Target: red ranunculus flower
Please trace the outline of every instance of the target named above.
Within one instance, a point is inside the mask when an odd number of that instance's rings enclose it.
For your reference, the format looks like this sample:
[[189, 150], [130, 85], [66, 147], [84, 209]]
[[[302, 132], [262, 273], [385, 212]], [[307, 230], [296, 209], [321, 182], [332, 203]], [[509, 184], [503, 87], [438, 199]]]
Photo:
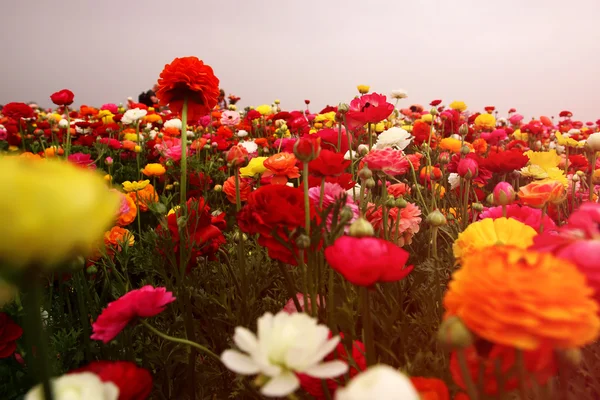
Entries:
[[350, 165], [351, 160], [345, 160], [343, 154], [333, 152], [333, 151], [322, 149], [318, 157], [309, 163], [309, 173], [314, 176], [321, 177], [341, 175]]
[[210, 176], [205, 174], [201, 172], [194, 172], [188, 175], [188, 181], [189, 185], [188, 194], [188, 199], [195, 197], [201, 197], [205, 191], [210, 189], [213, 181]]
[[394, 108], [393, 104], [387, 102], [386, 96], [375, 93], [367, 94], [353, 100], [350, 104], [347, 114], [347, 122], [350, 129], [354, 130], [359, 127], [368, 123], [377, 123], [385, 119], [393, 112]]
[[310, 136], [317, 136], [321, 138], [321, 148], [333, 151], [344, 154], [349, 150], [348, 143], [348, 135], [350, 135], [350, 142], [352, 143], [353, 139], [351, 134], [349, 134], [342, 128], [341, 146], [338, 150], [337, 147], [339, 133], [338, 129], [330, 128], [320, 130], [312, 135]]
[[111, 382], [119, 388], [119, 400], [144, 400], [149, 397], [152, 389], [152, 377], [149, 371], [136, 365], [132, 362], [126, 361], [95, 361], [81, 368], [68, 372], [71, 373], [77, 373], [90, 372], [95, 374], [104, 382]]
[[8, 314], [4, 313], [0, 313], [0, 359], [9, 357], [13, 355], [16, 349], [16, 340], [20, 338], [23, 332], [22, 328], [18, 325], [10, 318]]
[[444, 382], [440, 379], [436, 378], [416, 377], [410, 377], [411, 382], [421, 397], [421, 400], [450, 400], [450, 394], [448, 388]]
[[[281, 185], [266, 185], [259, 188], [249, 195], [246, 205], [242, 208], [237, 217], [239, 226], [242, 231], [251, 234], [259, 234], [258, 244], [267, 248], [270, 257], [296, 266], [297, 247], [292, 232], [298, 228], [305, 226], [304, 194], [302, 189]], [[289, 249], [274, 238], [276, 233], [290, 248]], [[311, 203], [310, 213], [313, 220], [317, 214]]]
[[24, 103], [16, 102], [12, 102], [5, 105], [2, 109], [2, 114], [7, 117], [15, 120], [19, 121], [23, 118], [32, 118], [35, 114], [34, 110], [28, 105]]
[[333, 245], [326, 248], [325, 257], [330, 266], [341, 274], [350, 282], [359, 286], [371, 286], [378, 282], [392, 282], [401, 280], [412, 271], [413, 266], [405, 266], [408, 259], [409, 253], [396, 245], [383, 239], [368, 237], [359, 238], [348, 236], [342, 236], [335, 241]]
[[481, 168], [482, 167], [493, 173], [500, 174], [510, 173], [516, 170], [519, 170], [529, 162], [529, 159], [521, 150], [515, 149], [513, 150], [509, 150], [497, 152], [490, 151], [484, 161], [479, 163]]
[[72, 104], [74, 100], [74, 96], [73, 92], [67, 89], [64, 89], [54, 93], [50, 96], [51, 100], [55, 105], [60, 106], [67, 106]]
[[[339, 185], [346, 190], [352, 189], [357, 183], [352, 179], [352, 175], [349, 173], [343, 173], [337, 176], [329, 176], [325, 177], [325, 182], [330, 183], [338, 184]], [[320, 186], [322, 181], [321, 177], [309, 176], [309, 187]]]
[[214, 108], [217, 103], [219, 95], [219, 79], [215, 76], [211, 67], [205, 64], [196, 57], [175, 58], [170, 64], [166, 65], [161, 73], [156, 94], [160, 101], [160, 105], [169, 105], [170, 109], [179, 114], [181, 114], [183, 108], [184, 100], [187, 99], [189, 120], [196, 120], [207, 114]]

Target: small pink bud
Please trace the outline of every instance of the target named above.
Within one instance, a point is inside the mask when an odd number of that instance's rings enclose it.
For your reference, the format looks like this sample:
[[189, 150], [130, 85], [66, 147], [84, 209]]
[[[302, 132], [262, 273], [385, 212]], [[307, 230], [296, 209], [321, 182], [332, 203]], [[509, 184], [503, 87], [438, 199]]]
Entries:
[[478, 162], [470, 158], [462, 158], [459, 162], [457, 168], [457, 172], [459, 176], [469, 180], [478, 177]]
[[494, 189], [493, 194], [494, 204], [500, 206], [506, 206], [511, 204], [514, 202], [516, 194], [514, 189], [512, 185], [507, 182], [502, 181], [497, 184]]
[[105, 161], [106, 165], [112, 165], [114, 161], [113, 161], [112, 157], [108, 156], [110, 157], [106, 157]]

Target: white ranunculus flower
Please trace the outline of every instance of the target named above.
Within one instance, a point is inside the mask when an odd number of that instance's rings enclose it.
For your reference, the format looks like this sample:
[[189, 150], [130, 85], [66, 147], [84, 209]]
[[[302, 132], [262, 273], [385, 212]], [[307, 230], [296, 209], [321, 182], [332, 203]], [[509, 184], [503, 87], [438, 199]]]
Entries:
[[450, 173], [448, 177], [448, 181], [451, 186], [451, 190], [453, 190], [458, 187], [460, 186], [460, 176], [457, 174], [459, 173]]
[[58, 123], [59, 128], [68, 128], [69, 126], [69, 122], [65, 119], [61, 119]]
[[248, 132], [245, 130], [239, 130], [236, 134], [237, 136], [241, 138], [244, 137], [248, 136]]
[[186, 133], [188, 138], [191, 138], [195, 136], [195, 133], [192, 131], [187, 130]]
[[236, 345], [242, 351], [232, 350], [227, 350], [221, 355], [221, 359], [227, 368], [239, 374], [246, 375], [260, 374], [269, 379], [261, 389], [262, 394], [269, 397], [282, 397], [294, 392], [300, 385], [296, 372], [323, 379], [333, 378], [343, 374], [348, 370], [347, 364], [339, 360], [325, 362], [321, 361], [335, 349], [340, 340], [339, 335], [329, 340], [329, 329], [324, 325], [319, 325], [317, 320], [303, 313], [287, 314], [284, 310], [275, 315], [268, 312], [258, 319], [257, 335], [243, 327], [236, 327], [233, 339]]
[[139, 120], [145, 116], [146, 116], [147, 112], [147, 110], [139, 109], [140, 108], [136, 108], [134, 109], [130, 109], [125, 112], [121, 120], [122, 124], [131, 124]]
[[373, 399], [382, 400], [419, 400], [420, 396], [412, 384], [408, 377], [391, 367], [386, 365], [377, 365], [370, 368], [354, 377], [346, 387], [340, 388], [336, 391], [335, 400], [369, 400]]
[[344, 155], [344, 159], [347, 160], [355, 160], [360, 157], [359, 156], [357, 152], [355, 151], [348, 150]]
[[176, 118], [168, 120], [162, 125], [166, 128], [176, 128], [180, 130], [181, 130], [182, 126], [182, 122], [180, 119]]
[[249, 154], [257, 152], [258, 148], [258, 145], [253, 141], [245, 141], [238, 143], [247, 150]]
[[375, 149], [382, 149], [390, 147], [396, 149], [400, 150], [404, 150], [411, 142], [413, 138], [410, 133], [403, 129], [398, 127], [393, 127], [379, 134], [376, 144], [375, 142]]
[[[55, 400], [117, 400], [119, 396], [119, 389], [113, 382], [102, 382], [97, 375], [89, 372], [67, 374], [52, 380], [51, 384], [53, 388]], [[24, 400], [44, 400], [43, 386], [40, 384], [31, 389], [25, 396]]]
[[391, 93], [391, 98], [396, 99], [403, 99], [408, 97], [408, 94], [406, 90], [402, 89], [396, 89], [398, 90], [393, 90]]
[[587, 138], [587, 144], [590, 149], [594, 151], [600, 151], [600, 132], [596, 132], [592, 134]]
[[563, 135], [569, 137], [573, 135], [577, 135], [581, 133], [579, 129], [571, 129], [566, 133]]

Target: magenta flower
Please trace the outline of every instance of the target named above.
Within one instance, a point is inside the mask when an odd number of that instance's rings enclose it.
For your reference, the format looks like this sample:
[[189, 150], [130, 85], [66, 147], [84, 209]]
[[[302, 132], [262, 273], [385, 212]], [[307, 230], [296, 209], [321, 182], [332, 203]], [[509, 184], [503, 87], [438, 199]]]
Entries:
[[118, 106], [115, 104], [111, 103], [107, 103], [107, 104], [102, 105], [101, 110], [106, 110], [114, 114], [117, 114], [118, 112]]
[[138, 317], [143, 318], [151, 317], [157, 315], [163, 311], [168, 304], [176, 300], [171, 291], [167, 293], [166, 288], [162, 287], [155, 288], [149, 285], [140, 288], [127, 293], [115, 301], [109, 303], [92, 325], [93, 329], [93, 333], [90, 339], [100, 340], [107, 344], [113, 339], [128, 325], [130, 321]]
[[92, 159], [90, 154], [86, 154], [82, 153], [78, 152], [80, 153], [75, 153], [70, 155], [69, 154], [68, 161], [77, 165], [81, 167], [86, 168], [93, 170], [95, 170], [96, 166], [93, 159]]
[[[350, 224], [356, 220], [359, 216], [359, 209], [357, 205], [339, 184], [326, 182], [324, 186], [324, 192], [323, 196], [322, 209], [326, 209], [341, 198], [345, 198], [345, 205], [353, 211], [353, 216], [344, 230], [348, 232]], [[309, 196], [312, 203], [316, 206], [320, 204], [321, 190], [320, 186], [316, 186], [309, 189]], [[330, 229], [333, 222], [333, 214], [331, 211], [327, 217], [327, 228]]]
[[[512, 204], [506, 207], [507, 213], [507, 218], [511, 218], [519, 221], [533, 228], [539, 232], [541, 224], [541, 219], [542, 213], [541, 209], [536, 209], [526, 206], [521, 206], [517, 204]], [[479, 219], [483, 219], [487, 218], [496, 219], [502, 217], [502, 206], [487, 208], [479, 215]], [[547, 215], [544, 218], [544, 231], [551, 231], [556, 229], [556, 225], [552, 218]]]

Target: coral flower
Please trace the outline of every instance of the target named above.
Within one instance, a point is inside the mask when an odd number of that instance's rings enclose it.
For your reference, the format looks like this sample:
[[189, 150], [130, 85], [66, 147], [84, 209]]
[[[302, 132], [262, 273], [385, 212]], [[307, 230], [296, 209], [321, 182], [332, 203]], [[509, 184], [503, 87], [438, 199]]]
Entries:
[[[420, 231], [421, 216], [421, 210], [414, 203], [407, 203], [406, 207], [399, 209], [395, 207], [387, 209], [388, 217], [387, 227], [390, 239], [402, 247], [407, 244], [411, 244], [413, 235]], [[378, 231], [381, 238], [385, 238], [382, 208], [374, 205], [370, 203], [366, 215], [366, 219], [372, 224], [375, 231]]]
[[133, 246], [134, 242], [134, 237], [132, 233], [128, 230], [119, 226], [115, 226], [108, 231], [104, 234], [104, 242], [107, 247], [116, 249], [121, 250], [122, 245], [126, 244], [129, 246]]
[[518, 196], [522, 203], [531, 207], [538, 208], [542, 208], [549, 203], [558, 203], [565, 199], [565, 188], [562, 183], [554, 180], [546, 179], [548, 180], [535, 181], [519, 189]]
[[166, 172], [166, 170], [164, 166], [158, 163], [149, 163], [142, 169], [142, 173], [146, 176], [151, 177], [155, 177], [164, 175]]
[[[226, 195], [228, 200], [233, 204], [237, 203], [236, 202], [236, 189], [235, 176], [231, 176], [224, 182], [223, 187], [223, 191]], [[252, 190], [252, 185], [245, 179], [240, 178], [239, 181], [240, 198], [242, 202], [247, 201], [248, 196]]]
[[387, 102], [386, 96], [375, 93], [366, 94], [358, 98], [356, 98], [350, 103], [347, 118], [348, 124], [350, 129], [353, 130], [368, 123], [377, 123], [387, 118], [394, 111], [394, 105]]
[[126, 226], [130, 224], [134, 221], [137, 214], [137, 208], [135, 202], [135, 200], [130, 197], [119, 192], [121, 198], [121, 202], [117, 219], [116, 223], [120, 226]]
[[211, 67], [205, 64], [196, 57], [175, 58], [170, 64], [166, 65], [161, 73], [156, 94], [160, 101], [161, 105], [167, 105], [175, 112], [181, 115], [183, 107], [184, 101], [187, 100], [188, 107], [188, 120], [197, 120], [204, 115], [209, 113], [213, 109], [217, 103], [219, 94], [219, 79], [215, 76]]
[[93, 331], [91, 339], [98, 340], [108, 343], [113, 339], [136, 317], [145, 318], [154, 316], [162, 312], [168, 304], [176, 300], [173, 296], [171, 292], [167, 292], [165, 287], [154, 288], [150, 284], [139, 289], [133, 290], [127, 293], [115, 301], [108, 304], [92, 325]]
[[422, 156], [420, 153], [408, 155], [406, 155], [400, 150], [389, 148], [384, 149], [374, 149], [363, 158], [363, 160], [370, 169], [374, 171], [382, 171], [387, 174], [393, 176], [401, 175], [411, 171], [411, 166], [416, 170], [418, 170]]
[[[321, 187], [317, 186], [309, 189], [309, 196], [313, 204], [318, 207], [321, 202], [321, 208], [324, 210], [333, 205], [341, 199], [344, 199], [344, 203], [352, 212], [352, 218], [345, 223], [349, 224], [355, 221], [359, 215], [359, 210], [358, 205], [354, 203], [350, 196], [347, 196], [346, 190], [338, 184], [334, 183], [325, 182], [323, 189], [323, 194], [321, 197]], [[333, 222], [333, 211], [327, 214], [327, 228], [329, 229]], [[347, 226], [346, 231], [349, 229]]]
[[271, 181], [272, 184], [283, 184], [287, 183], [288, 179], [296, 178], [300, 177], [299, 170], [296, 164], [297, 160], [295, 156], [290, 153], [283, 152], [274, 155], [265, 160], [263, 165], [267, 170], [264, 172], [263, 177], [267, 177], [271, 176], [273, 177]]
[[341, 274], [350, 282], [359, 286], [371, 286], [378, 282], [394, 282], [403, 279], [412, 271], [413, 266], [405, 266], [410, 254], [394, 244], [380, 238], [342, 236], [335, 241], [333, 245], [326, 248], [325, 257], [330, 266]]
[[453, 245], [453, 252], [457, 262], [463, 257], [476, 250], [497, 245], [515, 246], [523, 249], [527, 248], [533, 243], [533, 239], [537, 234], [536, 230], [515, 219], [501, 217], [496, 219], [488, 218], [471, 224], [462, 232], [458, 236]]
[[527, 350], [534, 350], [544, 346], [555, 349], [565, 349], [581, 347], [597, 339], [600, 328], [600, 320], [597, 315], [599, 307], [593, 297], [593, 289], [587, 285], [585, 276], [570, 262], [557, 258], [550, 254], [506, 246], [494, 246], [471, 252], [463, 258], [462, 267], [454, 273], [443, 301], [447, 316], [456, 316], [476, 335], [490, 342]]

